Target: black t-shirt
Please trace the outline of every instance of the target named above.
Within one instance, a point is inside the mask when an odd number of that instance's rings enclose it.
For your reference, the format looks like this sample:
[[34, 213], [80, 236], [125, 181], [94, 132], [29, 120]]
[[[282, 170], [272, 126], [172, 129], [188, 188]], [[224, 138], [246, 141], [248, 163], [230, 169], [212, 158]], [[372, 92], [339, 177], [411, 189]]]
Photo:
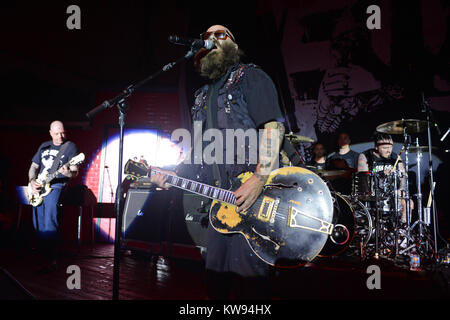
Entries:
[[379, 157], [374, 154], [374, 149], [369, 149], [362, 153], [366, 156], [369, 169], [369, 171], [374, 172], [382, 172], [385, 170], [393, 168], [394, 165], [398, 157], [396, 153], [392, 152], [391, 156], [388, 158]]
[[[265, 123], [272, 121], [285, 122], [278, 103], [278, 95], [274, 84], [270, 77], [260, 68], [252, 67], [245, 68], [243, 77], [239, 84], [246, 103], [247, 110], [256, 127], [255, 129], [262, 128]], [[210, 91], [207, 99], [211, 102], [211, 110], [207, 110], [207, 124], [206, 128], [217, 128], [217, 103], [218, 91], [224, 86], [235, 66], [229, 68], [226, 74], [218, 80], [210, 85]], [[227, 177], [224, 165], [218, 165], [221, 177]], [[204, 174], [213, 178], [212, 167], [208, 166], [206, 169], [208, 172]], [[222, 178], [222, 182], [226, 184], [221, 186], [228, 189], [227, 180]], [[212, 181], [211, 178], [207, 178], [208, 181]]]
[[357, 169], [359, 153], [356, 152], [352, 150], [350, 150], [350, 151], [343, 155], [339, 154], [339, 152], [335, 152], [329, 156], [328, 161], [330, 164], [330, 168], [334, 167], [333, 166], [332, 160], [341, 159], [345, 160], [349, 167]]
[[245, 96], [250, 117], [252, 118], [255, 123], [257, 128], [268, 122], [272, 121], [285, 122], [279, 106], [278, 99], [278, 95], [274, 84], [270, 77], [262, 70], [258, 68], [248, 68], [242, 84], [243, 91]]
[[[254, 122], [257, 129], [266, 123], [272, 121], [285, 122], [279, 106], [278, 99], [278, 95], [274, 84], [270, 77], [262, 70], [258, 68], [250, 67], [245, 69], [245, 74], [241, 84], [242, 91], [247, 104], [247, 108], [250, 116]], [[207, 127], [215, 127], [217, 124], [217, 102], [217, 91], [223, 86], [229, 75], [232, 69], [230, 68], [228, 72], [212, 85], [211, 92], [213, 96], [211, 101], [214, 101], [212, 110], [212, 125]]]
[[[57, 156], [62, 145], [55, 146], [52, 141], [48, 141], [41, 144], [36, 153], [32, 158], [32, 162], [40, 166], [39, 173], [41, 173], [45, 170], [49, 171], [52, 167], [53, 163]], [[59, 164], [56, 169], [56, 170], [68, 162], [79, 153], [75, 144], [69, 141], [67, 141], [68, 145], [60, 159]], [[56, 178], [51, 182], [52, 184], [61, 183], [67, 183], [69, 180], [69, 178], [59, 173]]]
[[327, 168], [327, 167], [326, 163], [319, 163], [314, 160], [310, 160], [307, 164], [307, 165], [312, 166], [313, 166], [317, 169], [315, 170], [326, 170]]

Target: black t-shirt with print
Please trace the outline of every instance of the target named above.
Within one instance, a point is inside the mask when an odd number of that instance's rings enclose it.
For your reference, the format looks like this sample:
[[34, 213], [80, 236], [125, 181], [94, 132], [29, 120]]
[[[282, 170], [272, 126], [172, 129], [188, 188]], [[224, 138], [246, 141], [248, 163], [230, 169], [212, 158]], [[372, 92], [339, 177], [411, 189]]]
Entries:
[[[363, 153], [366, 157], [369, 169], [369, 171], [374, 172], [383, 172], [383, 171], [388, 169], [392, 169], [398, 157], [396, 153], [392, 152], [389, 158], [384, 158], [380, 156], [375, 155], [375, 151], [374, 149], [370, 149], [363, 152]], [[401, 160], [398, 162], [402, 162]]]
[[[55, 146], [52, 141], [47, 141], [42, 143], [33, 157], [32, 162], [40, 166], [39, 173], [41, 173], [45, 170], [49, 171], [52, 167], [54, 161], [58, 155], [60, 149], [63, 145]], [[75, 144], [67, 140], [68, 145], [63, 154], [60, 158], [59, 164], [56, 169], [56, 170], [68, 162], [79, 153]], [[58, 174], [56, 178], [51, 182], [52, 184], [61, 183], [67, 183], [71, 179], [61, 174]]]

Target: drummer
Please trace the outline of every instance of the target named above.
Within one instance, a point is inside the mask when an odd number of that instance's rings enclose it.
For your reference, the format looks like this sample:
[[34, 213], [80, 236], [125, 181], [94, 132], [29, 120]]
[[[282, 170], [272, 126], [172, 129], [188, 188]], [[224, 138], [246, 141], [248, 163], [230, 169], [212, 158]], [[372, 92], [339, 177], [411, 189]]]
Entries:
[[[388, 176], [394, 168], [394, 166], [399, 156], [393, 152], [393, 139], [389, 134], [383, 133], [376, 133], [374, 139], [374, 148], [365, 151], [359, 155], [357, 168], [358, 172], [382, 172]], [[400, 158], [397, 164], [399, 171], [403, 173], [400, 179], [400, 184], [398, 192], [401, 198], [401, 205], [403, 209], [402, 218], [402, 222], [406, 222], [406, 203], [403, 197], [405, 193], [406, 181], [404, 173], [405, 173], [405, 168]], [[413, 210], [413, 204], [411, 200], [410, 205]]]
[[[383, 133], [376, 133], [374, 139], [374, 148], [365, 151], [359, 155], [358, 160], [357, 168], [358, 172], [367, 171], [375, 172], [379, 172], [383, 171], [383, 172], [388, 175], [393, 168], [398, 156], [393, 151], [393, 142], [392, 138], [389, 134]], [[402, 162], [400, 159], [398, 162], [398, 166], [400, 170], [404, 171], [404, 167]]]

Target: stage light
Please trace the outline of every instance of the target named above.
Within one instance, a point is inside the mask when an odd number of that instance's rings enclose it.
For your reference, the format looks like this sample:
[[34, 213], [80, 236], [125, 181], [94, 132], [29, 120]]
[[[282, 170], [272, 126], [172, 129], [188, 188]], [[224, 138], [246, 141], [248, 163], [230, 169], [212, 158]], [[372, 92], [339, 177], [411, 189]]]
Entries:
[[[134, 129], [125, 129], [124, 136], [123, 159], [123, 168], [129, 159], [144, 163], [150, 166], [162, 167], [161, 168], [174, 166], [183, 160], [183, 151], [179, 146], [168, 139], [160, 136], [157, 130], [144, 128]], [[84, 178], [84, 184], [88, 186], [92, 191], [98, 190], [97, 195], [97, 201], [103, 203], [114, 203], [117, 186], [119, 154], [119, 134], [115, 132], [112, 134], [108, 135], [99, 151], [92, 157], [92, 161], [88, 165], [89, 168]], [[123, 172], [122, 181], [126, 177]]]

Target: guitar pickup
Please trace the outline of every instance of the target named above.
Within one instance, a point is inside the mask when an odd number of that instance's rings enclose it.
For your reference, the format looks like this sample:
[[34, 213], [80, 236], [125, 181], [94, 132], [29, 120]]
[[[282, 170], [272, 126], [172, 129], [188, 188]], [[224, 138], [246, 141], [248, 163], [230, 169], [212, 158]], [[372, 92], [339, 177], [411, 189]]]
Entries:
[[273, 223], [275, 218], [276, 211], [278, 207], [279, 201], [279, 199], [275, 199], [268, 197], [264, 197], [260, 206], [257, 217], [260, 221]]

